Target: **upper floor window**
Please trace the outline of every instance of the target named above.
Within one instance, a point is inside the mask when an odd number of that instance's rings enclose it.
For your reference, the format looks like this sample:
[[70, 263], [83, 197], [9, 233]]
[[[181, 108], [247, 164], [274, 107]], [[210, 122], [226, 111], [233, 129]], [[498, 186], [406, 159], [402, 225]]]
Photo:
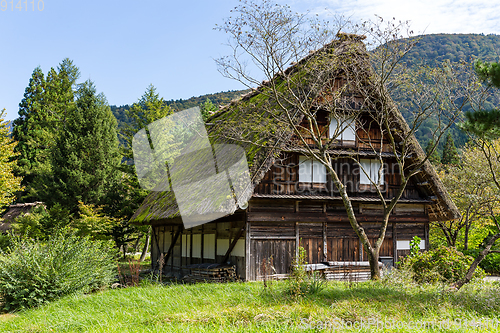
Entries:
[[338, 139], [344, 141], [356, 141], [356, 122], [354, 117], [347, 118], [343, 118], [331, 116], [330, 118], [329, 133], [329, 138], [333, 138]]
[[[365, 185], [369, 185], [373, 183], [382, 185], [384, 182], [384, 170], [380, 168], [382, 166], [379, 160], [373, 159], [360, 159], [359, 163], [360, 165], [360, 184]], [[380, 172], [380, 179], [379, 176], [379, 170]]]
[[310, 183], [327, 183], [326, 176], [326, 167], [318, 161], [308, 158], [304, 156], [299, 156], [299, 182]]

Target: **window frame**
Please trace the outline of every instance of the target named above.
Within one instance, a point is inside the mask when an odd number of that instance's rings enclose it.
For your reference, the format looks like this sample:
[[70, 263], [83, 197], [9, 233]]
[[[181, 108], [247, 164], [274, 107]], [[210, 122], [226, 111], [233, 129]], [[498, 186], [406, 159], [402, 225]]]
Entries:
[[[356, 142], [357, 135], [356, 126], [356, 117], [335, 117], [334, 115], [330, 115], [329, 124], [328, 135], [329, 139], [336, 139], [342, 142], [346, 141], [347, 142]], [[340, 128], [340, 132], [337, 137], [333, 137], [334, 134], [337, 128]], [[332, 125], [335, 123], [335, 126]]]
[[[359, 182], [360, 185], [377, 185], [382, 186], [385, 184], [385, 180], [383, 164], [378, 159], [368, 158], [360, 158], [358, 162], [359, 168], [359, 173], [360, 177]], [[378, 172], [382, 166], [381, 178], [379, 183], [379, 176]], [[364, 169], [367, 174], [362, 170]]]
[[[301, 155], [299, 158], [298, 171], [299, 179], [299, 183], [323, 184], [327, 184], [327, 173], [326, 168], [323, 164], [318, 161], [313, 159], [306, 156]], [[309, 169], [308, 173], [303, 171]]]

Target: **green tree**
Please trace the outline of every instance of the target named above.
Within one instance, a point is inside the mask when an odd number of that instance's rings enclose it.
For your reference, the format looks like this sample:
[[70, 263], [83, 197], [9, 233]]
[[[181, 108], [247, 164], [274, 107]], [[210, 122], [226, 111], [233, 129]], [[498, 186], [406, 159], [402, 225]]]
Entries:
[[60, 130], [52, 155], [52, 163], [53, 177], [50, 185], [46, 188], [45, 201], [50, 204], [58, 202], [76, 212], [79, 201], [89, 204], [101, 204], [110, 189], [118, 182], [120, 158], [118, 148], [118, 142], [116, 130], [116, 121], [103, 94], [97, 94], [93, 83], [89, 80], [79, 86], [76, 95], [75, 107], [67, 110], [65, 125]]
[[207, 98], [204, 103], [200, 106], [202, 116], [204, 121], [206, 122], [209, 117], [217, 112], [218, 110], [217, 106], [213, 104], [211, 100], [207, 97]]
[[74, 106], [74, 97], [73, 88], [79, 76], [78, 68], [74, 66], [72, 61], [66, 58], [58, 65], [57, 70], [51, 68], [46, 79], [40, 67], [35, 68], [28, 86], [25, 91], [24, 97], [19, 106], [19, 117], [14, 122], [13, 135], [18, 144], [15, 151], [19, 153], [16, 175], [23, 177], [23, 184], [27, 190], [19, 195], [21, 201], [34, 201], [40, 199], [40, 193], [46, 185], [46, 181], [52, 173], [50, 160], [51, 150], [54, 146], [58, 132], [64, 122], [66, 113]]
[[13, 173], [13, 171], [16, 166], [17, 161], [12, 159], [16, 156], [14, 150], [15, 144], [9, 136], [9, 131], [7, 122], [4, 119], [6, 113], [4, 109], [0, 111], [0, 208], [12, 202], [15, 193], [21, 190], [21, 177], [16, 177]]
[[454, 143], [454, 141], [450, 133], [448, 133], [446, 139], [443, 149], [443, 152], [441, 162], [445, 165], [457, 165], [460, 163], [460, 159], [457, 148], [456, 147]]
[[439, 155], [437, 147], [433, 139], [432, 139], [430, 140], [429, 140], [425, 149], [425, 151], [431, 163], [436, 166], [437, 164], [438, 166], [441, 162], [441, 159]]
[[[128, 122], [121, 133], [124, 144], [121, 148], [121, 153], [123, 158], [121, 168], [123, 172], [122, 180], [110, 194], [108, 207], [114, 207], [107, 212], [116, 217], [121, 219], [119, 223], [113, 230], [113, 236], [118, 247], [121, 247], [125, 253], [126, 244], [134, 239], [134, 234], [138, 237], [142, 237], [146, 234], [146, 244], [150, 243], [149, 242], [151, 230], [147, 227], [136, 227], [127, 222], [143, 201], [148, 192], [140, 187], [133, 160], [132, 141], [135, 134], [144, 127], [147, 131], [147, 125], [155, 121], [173, 114], [173, 111], [159, 95], [154, 86], [150, 84], [141, 98], [126, 111]], [[144, 258], [147, 247], [145, 245], [141, 259]]]
[[74, 92], [73, 88], [75, 87], [76, 81], [80, 76], [79, 69], [74, 65], [72, 60], [65, 58], [59, 65], [56, 70], [52, 68], [47, 75], [46, 84], [46, 101], [47, 107], [51, 113], [56, 122], [51, 125], [55, 128], [59, 128], [61, 123], [63, 125], [66, 118], [66, 114], [74, 107]]
[[26, 187], [25, 193], [21, 194], [21, 200], [31, 201], [36, 195], [32, 185], [35, 179], [41, 173], [50, 169], [50, 165], [47, 161], [49, 156], [47, 148], [51, 145], [53, 137], [52, 132], [47, 125], [50, 117], [45, 102], [45, 83], [44, 74], [39, 66], [33, 72], [28, 86], [25, 90], [24, 97], [19, 105], [18, 118], [13, 121], [13, 137], [18, 143], [14, 150], [18, 153], [17, 159], [18, 163], [15, 172], [17, 176], [23, 177], [22, 185]]
[[[474, 112], [470, 111], [466, 113], [466, 120], [462, 127], [465, 130], [478, 136], [487, 139], [495, 139], [500, 137], [500, 109], [491, 109], [489, 110], [478, 110]], [[475, 63], [475, 70], [480, 79], [488, 83], [490, 87], [500, 88], [500, 63], [496, 62], [490, 63], [477, 60]]]

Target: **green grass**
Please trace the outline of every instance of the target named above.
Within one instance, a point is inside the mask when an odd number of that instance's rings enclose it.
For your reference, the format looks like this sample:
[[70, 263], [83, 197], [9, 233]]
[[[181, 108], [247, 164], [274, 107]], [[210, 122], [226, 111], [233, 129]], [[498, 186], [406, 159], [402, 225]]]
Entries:
[[[500, 320], [500, 283], [484, 283], [466, 286], [458, 292], [452, 292], [438, 286], [421, 287], [400, 285], [394, 282], [371, 282], [355, 284], [339, 283], [329, 283], [325, 289], [317, 294], [294, 299], [286, 293], [287, 282], [274, 282], [271, 288], [264, 290], [262, 283], [243, 283], [182, 285], [154, 285], [105, 291], [89, 295], [73, 295], [39, 308], [8, 314], [0, 315], [0, 332], [317, 332], [321, 326], [339, 323], [347, 325], [351, 322], [365, 323], [379, 321], [379, 325], [392, 322], [426, 321], [446, 324], [446, 320]], [[488, 332], [500, 330], [484, 326], [477, 328], [456, 325], [449, 329], [436, 329], [424, 330], [407, 328], [397, 329], [372, 326], [364, 329], [335, 330], [339, 332], [350, 331], [373, 332]], [[334, 331], [331, 326], [326, 331]]]

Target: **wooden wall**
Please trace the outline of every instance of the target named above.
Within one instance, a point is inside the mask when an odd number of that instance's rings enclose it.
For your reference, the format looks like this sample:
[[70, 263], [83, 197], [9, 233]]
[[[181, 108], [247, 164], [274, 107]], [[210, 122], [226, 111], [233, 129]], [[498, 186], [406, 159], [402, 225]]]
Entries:
[[[225, 221], [208, 223], [191, 229], [184, 230], [182, 225], [153, 226], [153, 233], [151, 249], [152, 267], [155, 271], [159, 266], [159, 259], [162, 252], [165, 258], [167, 258], [163, 268], [165, 274], [177, 277], [181, 277], [189, 273], [188, 266], [195, 264], [208, 263], [221, 263], [230, 246], [235, 243], [227, 262], [237, 266], [237, 273], [241, 278], [245, 278], [245, 232], [239, 232], [246, 227], [244, 221], [239, 215], [239, 221]], [[171, 244], [176, 239], [173, 247], [171, 249]], [[176, 238], [179, 228], [181, 230], [179, 234]]]
[[[323, 184], [321, 183], [299, 183], [299, 154], [289, 154], [270, 168], [261, 181], [256, 187], [254, 191], [259, 194], [302, 195], [309, 195], [340, 196], [336, 187], [335, 187], [329, 174], [327, 174], [327, 182]], [[355, 162], [348, 158], [339, 158], [333, 161], [333, 166], [340, 178], [342, 182], [347, 188], [348, 194], [352, 197], [371, 197], [378, 198], [374, 188], [370, 185], [359, 185], [359, 166]], [[400, 181], [399, 168], [394, 159], [389, 158], [384, 160], [384, 184], [382, 190], [386, 198], [393, 198], [399, 189]], [[401, 199], [425, 199], [424, 195], [420, 193], [413, 178], [406, 187]]]
[[[247, 275], [247, 280], [259, 280], [263, 277], [262, 265], [264, 258], [267, 262], [272, 258], [276, 274], [287, 274], [296, 256], [299, 245], [305, 249], [307, 262], [313, 264], [328, 261], [367, 261], [368, 258], [357, 236], [348, 221], [344, 207], [337, 204], [322, 203], [314, 200], [294, 201], [253, 199], [250, 204], [247, 218], [248, 222], [247, 235], [249, 259], [247, 263], [248, 270]], [[380, 256], [392, 257], [398, 260], [399, 256], [406, 255], [406, 251], [396, 250], [396, 239], [410, 240], [416, 235], [425, 240], [428, 249], [428, 218], [423, 205], [398, 205], [390, 220], [380, 252]], [[360, 204], [355, 206], [356, 215], [372, 243], [377, 239], [380, 228], [381, 208], [377, 205], [371, 204]]]
[[[276, 274], [288, 274], [300, 245], [306, 250], [306, 262], [313, 264], [328, 261], [368, 261], [367, 256], [362, 247], [347, 218], [344, 207], [340, 203], [324, 202], [316, 200], [305, 200], [301, 201], [260, 199], [255, 198], [250, 201], [246, 214], [235, 215], [188, 230], [182, 230], [182, 225], [155, 226], [152, 239], [152, 267], [158, 269], [157, 262], [160, 253], [171, 253], [164, 267], [164, 273], [179, 277], [189, 273], [187, 267], [192, 264], [207, 263], [221, 263], [231, 244], [235, 244], [228, 261], [237, 266], [237, 274], [244, 280], [260, 280], [263, 274], [262, 262], [272, 260]], [[425, 206], [407, 204], [397, 206], [390, 220], [381, 250], [379, 255], [392, 257], [397, 261], [399, 257], [407, 254], [408, 250], [397, 250], [396, 245], [398, 240], [410, 240], [415, 236], [422, 238], [428, 248], [428, 226], [429, 222]], [[377, 238], [380, 227], [381, 209], [377, 204], [354, 204], [356, 216], [372, 242]], [[177, 241], [172, 245], [178, 232]]]

